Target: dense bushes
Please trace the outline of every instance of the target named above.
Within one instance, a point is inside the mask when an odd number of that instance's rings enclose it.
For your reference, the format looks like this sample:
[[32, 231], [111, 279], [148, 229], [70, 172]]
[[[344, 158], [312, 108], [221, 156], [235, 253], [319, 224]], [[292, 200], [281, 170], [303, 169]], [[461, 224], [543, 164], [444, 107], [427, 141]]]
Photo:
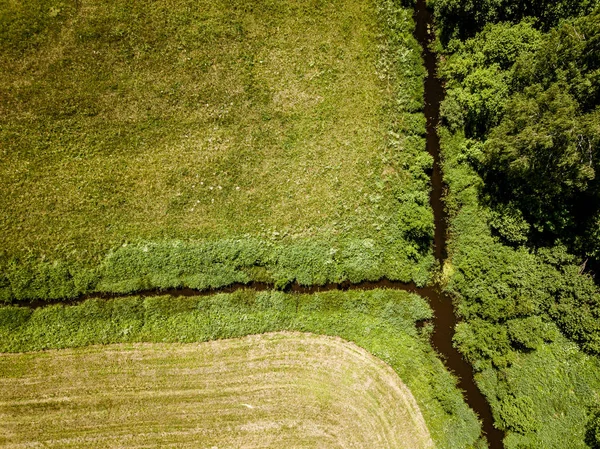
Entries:
[[272, 291], [260, 292], [242, 290], [235, 293], [193, 298], [153, 297], [129, 297], [111, 300], [90, 300], [75, 306], [54, 305], [34, 310], [13, 306], [0, 307], [0, 352], [16, 352], [122, 342], [191, 342], [236, 337], [273, 331], [299, 331], [338, 336], [354, 342], [391, 365], [411, 390], [418, 402], [437, 447], [452, 449], [472, 447], [479, 438], [480, 427], [475, 415], [466, 405], [456, 385], [456, 379], [447, 372], [429, 344], [427, 328], [417, 328], [416, 322], [430, 318], [431, 311], [425, 300], [418, 296], [400, 291], [385, 290], [340, 292], [336, 291], [311, 295], [295, 295]]
[[441, 35], [446, 42], [453, 37], [464, 39], [472, 36], [490, 23], [495, 23], [503, 21], [518, 22], [525, 18], [531, 18], [539, 28], [546, 30], [557, 24], [562, 19], [588, 13], [598, 4], [597, 0], [536, 0], [532, 1], [498, 0], [433, 0], [437, 22], [440, 27]]
[[[440, 2], [439, 18], [446, 7], [482, 16], [470, 23], [473, 29], [444, 28], [443, 32], [471, 39], [446, 41], [440, 72], [446, 83], [447, 96], [441, 108], [443, 123], [440, 133], [442, 145], [444, 177], [449, 186], [447, 203], [451, 216], [450, 257], [445, 268], [447, 288], [456, 295], [457, 312], [463, 320], [457, 327], [455, 343], [477, 370], [476, 380], [491, 403], [496, 424], [507, 431], [506, 448], [586, 447], [585, 424], [591, 417], [590, 407], [599, 401], [600, 385], [597, 356], [600, 352], [600, 292], [588, 270], [597, 252], [599, 189], [597, 177], [600, 152], [598, 54], [599, 16], [584, 3], [556, 3], [544, 13], [535, 13], [526, 6], [512, 2], [504, 12], [495, 12], [483, 3], [478, 11], [468, 9], [472, 3]], [[520, 16], [534, 16], [520, 22]], [[449, 25], [442, 16], [442, 27]]]
[[[595, 310], [600, 306], [594, 283], [589, 277], [579, 274], [581, 267], [561, 248], [533, 253], [522, 247], [516, 249], [503, 244], [486, 229], [486, 213], [479, 206], [463, 205], [452, 224], [451, 257], [445, 268], [449, 288], [456, 298], [456, 309], [462, 320], [457, 326], [454, 342], [476, 371], [476, 380], [492, 407], [496, 425], [508, 432], [504, 447], [512, 449], [520, 447], [563, 449], [567, 440], [572, 448], [585, 449], [584, 429], [589, 407], [597, 402], [600, 395], [600, 365], [596, 356], [587, 355], [580, 349], [597, 354], [598, 320]], [[521, 403], [514, 398], [530, 397], [531, 401]], [[563, 334], [568, 336], [578, 344], [566, 340]]]
[[600, 410], [594, 410], [590, 419], [587, 424], [586, 442], [591, 449], [596, 449], [600, 448]]
[[330, 282], [376, 280], [384, 277], [405, 281], [415, 280], [421, 286], [429, 281], [432, 258], [419, 256], [419, 248], [413, 248], [403, 240], [393, 241], [376, 239], [315, 239], [286, 244], [273, 240], [246, 239], [212, 242], [145, 242], [123, 246], [108, 254], [96, 268], [32, 260], [0, 264], [0, 300], [7, 303], [32, 299], [42, 300], [68, 298], [95, 291], [126, 293], [147, 289], [185, 286], [198, 289], [218, 288], [235, 283], [266, 282], [282, 288], [294, 282], [304, 285], [320, 285]]
[[453, 52], [441, 69], [441, 74], [447, 79], [448, 95], [441, 112], [450, 130], [464, 129], [466, 137], [473, 140], [469, 156], [484, 181], [483, 199], [500, 211], [502, 216], [512, 215], [517, 221], [511, 220], [505, 227], [497, 219], [494, 227], [511, 241], [511, 225], [517, 225], [524, 232], [515, 236], [518, 242], [526, 238], [533, 244], [551, 244], [560, 239], [574, 251], [593, 258], [597, 251], [598, 201], [600, 197], [599, 183], [596, 179], [600, 153], [600, 114], [599, 110], [600, 64], [597, 47], [600, 36], [600, 10], [587, 16], [565, 22], [545, 35], [534, 29], [531, 23], [487, 25], [477, 36], [463, 43], [455, 41], [448, 48]]
[[[597, 106], [598, 62], [592, 54], [600, 35], [600, 12], [566, 22], [544, 35], [533, 29], [530, 23], [489, 25], [474, 38], [458, 44], [439, 72], [448, 80], [448, 96], [442, 108], [448, 129], [456, 133], [464, 129], [464, 137], [456, 155], [464, 163], [472, 167], [481, 178], [479, 201], [491, 208], [485, 215], [492, 234], [511, 247], [522, 247], [516, 252], [500, 246], [494, 261], [474, 248], [469, 248], [469, 265], [481, 255], [500, 272], [487, 274], [488, 279], [474, 282], [484, 282], [497, 291], [499, 284], [489, 276], [505, 276], [508, 280], [505, 291], [518, 295], [519, 289], [534, 289], [527, 296], [529, 310], [523, 310], [516, 302], [512, 311], [504, 309], [485, 319], [508, 319], [511, 315], [548, 311], [568, 334], [589, 350], [598, 352], [599, 331], [594, 318], [600, 314], [600, 301], [592, 283], [579, 276], [580, 266], [559, 243], [567, 244], [566, 249], [583, 257], [595, 257], [599, 248], [595, 240], [600, 193], [596, 176], [600, 154], [600, 132]], [[497, 85], [470, 82], [481, 71], [491, 71], [499, 81]], [[505, 292], [494, 291], [492, 311], [501, 306]], [[538, 248], [538, 256], [529, 253], [524, 245]], [[479, 234], [480, 242], [493, 240], [484, 234]], [[501, 274], [506, 268], [512, 272]]]

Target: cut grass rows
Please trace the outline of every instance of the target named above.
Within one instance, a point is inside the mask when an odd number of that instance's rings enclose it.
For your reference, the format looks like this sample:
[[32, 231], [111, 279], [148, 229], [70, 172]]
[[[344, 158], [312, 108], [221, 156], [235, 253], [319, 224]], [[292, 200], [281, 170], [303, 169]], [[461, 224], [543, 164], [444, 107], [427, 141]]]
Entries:
[[360, 447], [395, 449], [432, 449], [433, 444], [422, 416], [413, 397], [392, 369], [357, 346], [336, 338], [297, 333], [278, 333], [197, 344], [126, 344], [27, 354], [0, 355], [0, 384], [3, 394], [0, 404], [0, 414], [3, 418], [1, 444], [17, 448], [38, 443], [50, 448], [89, 447], [218, 447], [271, 448]]

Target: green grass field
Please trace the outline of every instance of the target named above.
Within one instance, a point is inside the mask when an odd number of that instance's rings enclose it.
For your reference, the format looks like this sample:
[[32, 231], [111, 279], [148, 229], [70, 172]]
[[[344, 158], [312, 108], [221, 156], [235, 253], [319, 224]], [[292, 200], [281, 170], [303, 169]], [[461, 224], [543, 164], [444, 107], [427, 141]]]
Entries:
[[32, 0], [0, 3], [0, 223], [0, 297], [6, 301], [31, 298], [60, 298], [96, 290], [128, 292], [143, 288], [188, 285], [202, 289], [255, 279], [284, 284], [296, 280], [305, 284], [386, 277], [427, 282], [432, 261], [429, 253], [433, 223], [428, 201], [427, 167], [432, 163], [424, 148], [424, 118], [421, 113], [423, 72], [417, 44], [412, 37], [412, 12], [389, 1], [321, 0], [260, 1], [164, 0], [148, 2]]
[[0, 404], [3, 431], [0, 435], [0, 445], [16, 447], [39, 445], [50, 448], [133, 447], [321, 448], [330, 447], [350, 448], [433, 449], [433, 442], [414, 398], [392, 369], [357, 346], [336, 338], [297, 333], [279, 333], [197, 344], [150, 344], [118, 345], [28, 354], [0, 355], [0, 384], [3, 394]]
[[[153, 288], [188, 286], [204, 290], [252, 280], [273, 283], [277, 289], [294, 282], [309, 285], [388, 278], [425, 284], [431, 279], [433, 219], [429, 204], [430, 156], [425, 151], [425, 120], [422, 112], [424, 74], [418, 45], [412, 36], [412, 11], [391, 0], [29, 0], [0, 2], [0, 302], [63, 299], [97, 291], [127, 293]], [[34, 309], [12, 305], [0, 308], [0, 386], [10, 392], [0, 403], [0, 446], [45, 441], [56, 446], [190, 443], [239, 446], [239, 440], [263, 446], [300, 445], [308, 431], [313, 439], [306, 444], [328, 447], [347, 438], [386, 438], [391, 446], [446, 448], [481, 447], [480, 425], [429, 342], [430, 326], [418, 327], [416, 323], [432, 317], [423, 298], [400, 291], [334, 292], [305, 295], [239, 290], [236, 294], [183, 298], [130, 296]], [[200, 402], [185, 411], [211, 420], [204, 441], [195, 434], [196, 426], [179, 415], [185, 400], [171, 393], [190, 380], [190, 367], [203, 359], [200, 377], [214, 382], [214, 395], [227, 394], [227, 379], [201, 375], [229, 363], [238, 364], [230, 382], [248, 386], [254, 373], [267, 382], [278, 374], [281, 360], [293, 360], [290, 376], [316, 375], [309, 394], [269, 392], [277, 407], [255, 421], [245, 416], [252, 408], [211, 408]], [[394, 388], [376, 386], [365, 397], [342, 389], [320, 348], [300, 349], [307, 341], [288, 343], [270, 340], [271, 336], [214, 343], [266, 332], [309, 332], [347, 339], [379, 359], [346, 360], [335, 365], [379, 381], [369, 366], [388, 364], [417, 401], [399, 408]], [[156, 380], [139, 397], [114, 395], [105, 386], [141, 388], [135, 363], [149, 363]], [[331, 415], [340, 421], [325, 424], [329, 440], [312, 427], [315, 401], [326, 408], [317, 411], [320, 420]], [[256, 372], [239, 368], [261, 344], [266, 352], [259, 355], [265, 366]], [[241, 430], [225, 441], [224, 423], [229, 416]], [[202, 351], [221, 348], [222, 359], [213, 360]], [[179, 357], [173, 378], [166, 365], [170, 357]], [[270, 441], [252, 434], [264, 428], [274, 437]], [[43, 397], [63, 394], [67, 401], [45, 401]], [[412, 428], [396, 416], [409, 413]], [[293, 425], [286, 418], [299, 415], [302, 422]], [[290, 343], [271, 354], [268, 347]]]
[[[347, 292], [335, 291], [310, 295], [287, 294], [275, 291], [258, 292], [250, 290], [241, 290], [235, 293], [202, 297], [176, 298], [170, 296], [148, 297], [133, 296], [109, 300], [90, 300], [73, 306], [55, 305], [37, 309], [15, 306], [0, 307], [0, 353], [3, 360], [18, 360], [5, 353], [29, 353], [22, 358], [36, 364], [38, 359], [47, 358], [48, 350], [78, 348], [84, 353], [90, 345], [153, 343], [191, 343], [236, 338], [269, 332], [303, 332], [340, 337], [357, 345], [391, 366], [415, 398], [435, 446], [440, 449], [463, 449], [467, 447], [477, 447], [481, 429], [474, 412], [469, 409], [456, 385], [456, 380], [446, 369], [429, 342], [429, 326], [418, 327], [417, 323], [431, 317], [432, 312], [425, 300], [417, 295], [395, 290], [351, 291]], [[55, 382], [54, 372], [50, 369], [40, 381], [50, 389]], [[11, 362], [6, 362], [0, 369], [0, 379], [11, 378]], [[382, 402], [381, 407], [390, 408]], [[305, 355], [310, 360], [308, 350]]]

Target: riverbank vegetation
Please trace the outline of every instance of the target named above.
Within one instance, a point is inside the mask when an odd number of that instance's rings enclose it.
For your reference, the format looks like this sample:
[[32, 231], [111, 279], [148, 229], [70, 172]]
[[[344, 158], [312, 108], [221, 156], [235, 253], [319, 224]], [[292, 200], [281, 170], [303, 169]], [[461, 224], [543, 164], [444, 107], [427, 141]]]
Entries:
[[412, 33], [412, 11], [391, 1], [216, 1], [163, 0], [150, 2], [32, 0], [27, 2], [5, 2], [0, 5], [0, 233], [0, 299], [6, 301], [73, 297], [93, 291], [130, 292], [146, 288], [188, 286], [202, 289], [255, 280], [285, 285], [296, 280], [305, 285], [384, 278], [427, 283], [433, 261], [429, 251], [433, 230], [427, 171], [432, 164], [424, 144], [425, 122], [422, 109], [424, 71]]
[[[294, 331], [336, 336], [355, 343], [391, 366], [413, 394], [437, 448], [456, 448], [475, 447], [481, 432], [475, 413], [468, 408], [456, 386], [456, 379], [449, 374], [429, 343], [429, 326], [421, 327], [416, 324], [431, 318], [432, 313], [426, 301], [417, 295], [395, 290], [353, 291], [334, 291], [307, 295], [289, 294], [273, 291], [261, 292], [242, 290], [235, 293], [202, 297], [176, 298], [168, 296], [144, 297], [134, 296], [108, 300], [89, 300], [80, 304], [68, 306], [59, 304], [36, 309], [14, 306], [0, 308], [0, 352], [24, 352], [63, 348], [73, 348], [101, 344], [152, 342], [161, 343], [187, 343], [239, 337], [267, 332]], [[22, 360], [36, 359], [40, 353], [32, 352]]]
[[[497, 427], [507, 430], [506, 448], [588, 448], [595, 415], [600, 399], [600, 291], [597, 284], [599, 211], [598, 165], [600, 160], [600, 13], [597, 2], [535, 2], [529, 5], [505, 1], [502, 8], [490, 3], [475, 11], [468, 3], [437, 0], [435, 5], [440, 35], [437, 47], [443, 55], [439, 70], [448, 90], [441, 109], [442, 119], [441, 136], [445, 179], [449, 187], [447, 203], [451, 218], [450, 257], [444, 269], [447, 289], [454, 293], [462, 323], [458, 325], [455, 343], [478, 371], [477, 380], [492, 406]], [[465, 16], [474, 19], [465, 22], [456, 18]]]
[[[434, 263], [431, 248], [434, 225], [429, 200], [430, 157], [424, 150], [423, 69], [413, 31], [412, 11], [391, 1], [315, 0], [228, 2], [174, 0], [119, 2], [34, 0], [0, 5], [0, 302], [7, 303], [70, 298], [92, 292], [129, 293], [146, 289], [188, 286], [202, 290], [258, 280], [282, 289], [294, 282], [307, 285], [386, 278], [423, 285], [432, 282]], [[476, 380], [492, 407], [496, 426], [506, 431], [506, 448], [600, 448], [600, 207], [600, 12], [597, 0], [535, 2], [432, 0], [437, 17], [439, 72], [446, 86], [440, 132], [451, 236], [440, 282], [455, 296], [459, 318], [454, 342], [476, 370]], [[297, 331], [342, 336], [390, 364], [414, 394], [436, 445], [449, 448], [482, 447], [479, 425], [427, 340], [429, 327], [418, 329], [414, 324], [432, 314], [422, 299], [400, 292], [334, 292], [309, 295], [242, 291], [202, 298], [128, 297], [33, 309], [13, 305], [0, 308], [0, 352], [18, 352], [118, 343], [199, 342], [276, 331]]]

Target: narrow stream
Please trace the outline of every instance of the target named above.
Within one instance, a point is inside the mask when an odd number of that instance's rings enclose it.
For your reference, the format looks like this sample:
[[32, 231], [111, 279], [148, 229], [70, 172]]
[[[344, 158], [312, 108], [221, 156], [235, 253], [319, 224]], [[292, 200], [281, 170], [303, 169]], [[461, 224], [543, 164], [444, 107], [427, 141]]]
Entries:
[[[444, 293], [438, 285], [418, 287], [413, 283], [384, 280], [374, 282], [328, 284], [320, 286], [303, 286], [295, 284], [289, 286], [285, 291], [310, 294], [323, 291], [338, 290], [370, 290], [382, 288], [401, 290], [415, 293], [427, 298], [434, 312], [434, 329], [431, 340], [433, 346], [443, 358], [447, 367], [459, 378], [459, 388], [463, 390], [466, 403], [479, 415], [490, 449], [502, 449], [503, 432], [493, 427], [493, 420], [490, 406], [475, 384], [472, 368], [452, 345], [456, 320], [452, 298]], [[432, 12], [426, 8], [426, 0], [417, 0], [414, 15], [416, 24], [415, 36], [423, 49], [423, 56], [427, 72], [425, 84], [426, 146], [434, 161], [431, 177], [432, 190], [430, 200], [431, 206], [434, 212], [435, 229], [434, 238], [434, 253], [441, 269], [446, 258], [447, 218], [443, 200], [445, 188], [442, 177], [440, 158], [440, 143], [436, 128], [439, 123], [440, 111], [440, 104], [444, 96], [444, 89], [442, 83], [436, 76], [437, 57], [428, 47], [434, 37], [432, 31], [433, 21]], [[135, 295], [148, 296], [169, 295], [177, 297], [186, 296], [205, 296], [236, 291], [242, 289], [253, 289], [258, 291], [273, 290], [274, 284], [252, 282], [247, 284], [235, 284], [218, 289], [201, 291], [189, 288], [156, 289], [136, 292]], [[69, 300], [33, 301], [26, 305], [32, 308], [44, 307], [58, 302], [66, 305], [79, 303], [92, 298], [101, 298], [105, 299], [126, 296], [122, 294], [94, 293]]]
[[[429, 46], [435, 37], [433, 31], [433, 15], [426, 5], [426, 0], [417, 0], [414, 15], [416, 26], [414, 35], [423, 49], [422, 54], [427, 71], [424, 87], [424, 111], [426, 118], [426, 142], [427, 150], [434, 160], [431, 178], [432, 189], [430, 201], [434, 214], [435, 227], [434, 242], [434, 254], [442, 270], [446, 258], [447, 216], [443, 201], [445, 187], [442, 176], [440, 154], [440, 143], [437, 129], [440, 119], [440, 104], [444, 97], [444, 88], [436, 73], [437, 65], [437, 58], [434, 52], [430, 50]], [[446, 366], [459, 377], [459, 386], [463, 391], [466, 402], [479, 415], [490, 449], [502, 449], [504, 433], [493, 426], [493, 419], [490, 406], [476, 385], [474, 380], [472, 368], [452, 345], [456, 320], [452, 298], [442, 292], [439, 285], [418, 290], [420, 294], [428, 298], [430, 305], [434, 311], [434, 331], [432, 337], [432, 343], [436, 350], [444, 357]]]

